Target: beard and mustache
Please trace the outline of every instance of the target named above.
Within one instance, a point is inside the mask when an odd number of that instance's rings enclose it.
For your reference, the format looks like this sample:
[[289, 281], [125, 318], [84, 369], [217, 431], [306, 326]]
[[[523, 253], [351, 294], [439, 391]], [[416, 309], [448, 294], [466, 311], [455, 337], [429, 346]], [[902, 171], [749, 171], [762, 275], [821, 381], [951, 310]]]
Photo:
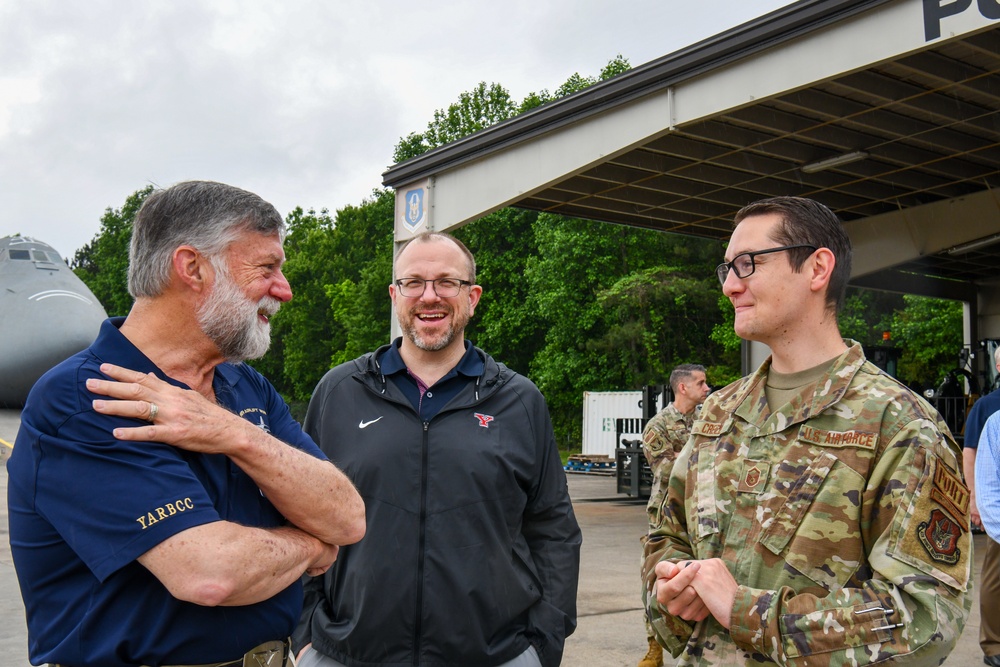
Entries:
[[[198, 310], [197, 317], [202, 330], [216, 345], [226, 360], [235, 363], [262, 357], [268, 350], [270, 343], [270, 318], [279, 310], [281, 302], [274, 297], [266, 296], [255, 302], [245, 296], [237, 284], [232, 279], [224, 262], [211, 261], [217, 277], [211, 291]], [[262, 313], [267, 318], [268, 322], [262, 322], [259, 317]]]
[[[213, 342], [227, 361], [234, 363], [262, 357], [270, 347], [270, 322], [261, 322], [259, 315], [263, 315], [269, 320], [280, 309], [281, 301], [271, 296], [265, 296], [256, 302], [246, 297], [230, 275], [225, 263], [212, 261], [216, 276], [212, 290], [198, 309], [197, 318], [202, 330]], [[419, 331], [415, 323], [421, 310], [416, 307], [406, 312], [398, 311], [398, 319], [403, 334], [418, 348], [427, 351], [437, 351], [447, 348], [458, 336], [464, 336], [464, 330], [470, 320], [470, 314], [466, 309], [445, 307], [445, 316], [451, 315], [451, 321], [445, 331], [437, 333]]]
[[421, 311], [420, 307], [415, 307], [406, 312], [398, 311], [397, 317], [402, 333], [418, 348], [425, 351], [439, 351], [446, 348], [458, 337], [464, 336], [464, 330], [470, 320], [470, 314], [467, 309], [439, 306], [433, 310], [438, 311], [445, 311], [445, 317], [451, 316], [451, 320], [447, 329], [440, 333], [422, 332], [418, 330], [415, 324]]

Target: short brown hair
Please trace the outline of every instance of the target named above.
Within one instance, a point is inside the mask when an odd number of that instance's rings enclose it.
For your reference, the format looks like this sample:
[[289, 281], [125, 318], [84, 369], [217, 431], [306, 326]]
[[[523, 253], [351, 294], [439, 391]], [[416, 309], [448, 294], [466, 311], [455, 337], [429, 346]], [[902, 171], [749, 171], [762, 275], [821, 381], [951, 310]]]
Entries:
[[[471, 251], [462, 242], [452, 235], [445, 232], [431, 231], [426, 231], [418, 234], [409, 239], [399, 248], [394, 257], [394, 264], [393, 271], [395, 271], [395, 264], [399, 257], [410, 244], [447, 240], [455, 244], [466, 258], [468, 263], [469, 276], [468, 280], [474, 284], [476, 283], [476, 265], [474, 257]], [[394, 274], [393, 279], [397, 278]]]
[[[843, 306], [847, 284], [851, 274], [852, 256], [852, 245], [841, 221], [828, 207], [814, 200], [806, 198], [785, 196], [760, 200], [743, 207], [734, 217], [734, 228], [746, 218], [769, 214], [778, 214], [781, 220], [772, 235], [775, 242], [781, 245], [804, 245], [829, 249], [835, 257], [835, 264], [826, 293], [827, 306], [838, 314]], [[789, 261], [794, 271], [800, 271], [805, 261], [813, 253], [807, 248], [797, 248], [788, 251]]]

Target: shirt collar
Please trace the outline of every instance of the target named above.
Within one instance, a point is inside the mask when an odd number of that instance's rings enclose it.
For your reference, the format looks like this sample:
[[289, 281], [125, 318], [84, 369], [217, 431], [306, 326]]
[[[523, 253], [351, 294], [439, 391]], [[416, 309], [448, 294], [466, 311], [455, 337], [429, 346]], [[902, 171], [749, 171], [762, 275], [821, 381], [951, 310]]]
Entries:
[[[469, 340], [464, 340], [465, 354], [451, 371], [470, 377], [479, 377], [485, 369], [485, 364]], [[378, 361], [382, 374], [387, 376], [406, 371], [407, 368], [399, 352], [402, 341], [402, 337], [396, 339], [382, 355]]]
[[811, 396], [797, 396], [789, 403], [772, 410], [767, 407], [764, 389], [771, 362], [770, 355], [749, 379], [745, 379], [742, 388], [731, 397], [725, 409], [738, 415], [749, 422], [760, 425], [762, 434], [781, 431], [790, 424], [800, 423], [831, 408], [841, 401], [848, 390], [855, 376], [866, 362], [862, 346], [853, 340], [843, 339], [848, 349], [837, 357], [816, 384], [817, 390]]
[[113, 360], [113, 364], [144, 373], [155, 372], [162, 377], [162, 372], [128, 339], [119, 330], [125, 321], [126, 317], [114, 317], [106, 320], [102, 323], [99, 335], [92, 346], [92, 350], [101, 361]]
[[[124, 316], [108, 318], [102, 323], [100, 332], [91, 349], [101, 361], [113, 360], [113, 364], [144, 373], [152, 372], [162, 379], [167, 380], [176, 385], [188, 388], [185, 384], [170, 378], [159, 368], [126, 337], [120, 333], [120, 328], [126, 320]], [[212, 387], [219, 388], [218, 382], [223, 381], [231, 386], [237, 384], [242, 375], [229, 362], [217, 365]]]

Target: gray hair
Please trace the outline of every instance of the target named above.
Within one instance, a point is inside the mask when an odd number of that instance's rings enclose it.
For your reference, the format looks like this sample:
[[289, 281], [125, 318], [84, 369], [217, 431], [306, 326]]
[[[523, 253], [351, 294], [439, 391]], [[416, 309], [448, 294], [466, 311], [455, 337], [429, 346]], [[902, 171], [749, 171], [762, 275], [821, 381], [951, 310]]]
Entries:
[[155, 191], [147, 197], [134, 220], [129, 254], [128, 289], [133, 298], [159, 296], [169, 284], [174, 250], [183, 245], [190, 245], [211, 260], [218, 255], [243, 232], [250, 231], [269, 236], [278, 235], [283, 242], [285, 233], [284, 221], [274, 206], [255, 194], [232, 186], [210, 181], [188, 181]]
[[672, 391], [676, 396], [677, 390], [677, 386], [681, 383], [692, 377], [695, 372], [700, 372], [705, 373], [706, 369], [701, 364], [681, 364], [674, 368], [669, 377], [669, 384]]

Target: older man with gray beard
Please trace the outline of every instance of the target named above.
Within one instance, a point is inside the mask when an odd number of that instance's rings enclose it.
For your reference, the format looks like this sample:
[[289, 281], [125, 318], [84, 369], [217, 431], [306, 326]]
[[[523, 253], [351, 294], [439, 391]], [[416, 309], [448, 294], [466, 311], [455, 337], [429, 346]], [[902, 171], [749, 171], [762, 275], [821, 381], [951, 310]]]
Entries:
[[45, 374], [30, 393], [9, 464], [9, 511], [12, 554], [26, 608], [31, 662], [93, 667], [130, 667], [142, 665], [291, 665], [289, 638], [302, 607], [301, 575], [324, 573], [337, 557], [339, 546], [355, 542], [365, 533], [364, 505], [351, 483], [304, 434], [273, 387], [242, 360], [263, 355], [269, 343], [269, 319], [292, 294], [282, 272], [284, 223], [275, 209], [256, 195], [218, 182], [187, 182], [150, 194], [136, 217], [130, 249], [129, 288], [136, 302], [127, 317], [107, 320], [93, 345]]

